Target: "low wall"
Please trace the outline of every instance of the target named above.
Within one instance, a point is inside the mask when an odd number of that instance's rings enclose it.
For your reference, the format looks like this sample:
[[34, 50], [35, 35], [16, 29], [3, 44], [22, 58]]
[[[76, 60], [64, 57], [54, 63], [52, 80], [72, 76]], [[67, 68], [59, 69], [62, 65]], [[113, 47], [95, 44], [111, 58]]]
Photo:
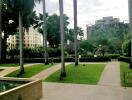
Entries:
[[5, 79], [0, 79], [1, 80], [14, 81], [27, 82], [29, 82], [25, 84], [9, 90], [4, 92], [0, 93], [0, 100], [39, 100], [42, 96], [42, 81], [40, 80], [23, 79], [18, 79], [4, 78]]

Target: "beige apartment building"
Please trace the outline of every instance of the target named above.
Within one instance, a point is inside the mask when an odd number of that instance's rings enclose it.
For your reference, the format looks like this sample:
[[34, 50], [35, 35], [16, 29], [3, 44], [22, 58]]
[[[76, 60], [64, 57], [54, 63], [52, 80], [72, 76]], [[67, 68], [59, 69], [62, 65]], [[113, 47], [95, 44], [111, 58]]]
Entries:
[[[42, 46], [42, 34], [41, 34], [36, 30], [32, 27], [30, 27], [28, 33], [26, 30], [24, 33], [23, 39], [23, 43], [25, 48], [31, 48], [38, 47]], [[10, 35], [8, 39], [7, 38], [8, 49], [20, 48], [19, 47], [19, 33], [15, 35]]]

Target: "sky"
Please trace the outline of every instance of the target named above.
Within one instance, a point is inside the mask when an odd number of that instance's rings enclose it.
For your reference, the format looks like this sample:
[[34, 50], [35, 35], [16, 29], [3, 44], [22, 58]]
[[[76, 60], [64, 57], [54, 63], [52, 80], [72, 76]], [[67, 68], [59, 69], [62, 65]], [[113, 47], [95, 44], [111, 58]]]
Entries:
[[[78, 26], [84, 28], [82, 29], [86, 30], [86, 25], [93, 24], [95, 23], [95, 20], [98, 20], [103, 18], [101, 17], [112, 16], [115, 18], [120, 18], [121, 21], [128, 20], [128, 0], [77, 0], [78, 2]], [[73, 0], [64, 0], [64, 13], [69, 17], [69, 21], [70, 23], [69, 28], [73, 28]], [[59, 14], [59, 0], [46, 0], [46, 12], [48, 12], [50, 14], [55, 14], [55, 13]], [[37, 3], [35, 9], [38, 13], [42, 13], [42, 3], [38, 4]]]

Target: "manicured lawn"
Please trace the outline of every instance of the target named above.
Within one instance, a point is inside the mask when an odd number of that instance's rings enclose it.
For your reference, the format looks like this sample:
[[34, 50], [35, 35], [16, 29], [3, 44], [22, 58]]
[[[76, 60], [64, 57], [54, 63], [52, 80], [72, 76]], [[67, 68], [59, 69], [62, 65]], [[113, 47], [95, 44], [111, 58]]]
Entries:
[[59, 79], [60, 73], [60, 71], [55, 72], [55, 73], [48, 77], [45, 81], [48, 82], [55, 82], [70, 83], [85, 84], [91, 84], [95, 85], [94, 84], [96, 85], [98, 82], [100, 78], [102, 72], [105, 66], [105, 64], [86, 64], [84, 67], [83, 64], [78, 65], [80, 66], [75, 66], [72, 64], [70, 65], [69, 65], [66, 67], [67, 77], [63, 80], [60, 81]]
[[129, 64], [124, 62], [120, 62], [120, 70], [121, 82], [122, 87], [123, 86], [132, 87], [132, 84], [125, 84], [124, 79], [124, 72], [132, 72], [132, 69], [129, 68]]
[[[52, 66], [51, 64], [47, 65], [41, 64], [36, 64], [38, 65], [28, 66], [30, 67], [25, 67], [25, 74], [24, 74], [20, 77], [25, 78], [29, 78], [35, 75], [48, 68]], [[16, 71], [11, 73], [6, 76], [7, 77], [17, 77], [17, 75], [19, 72], [19, 70]]]
[[15, 67], [19, 66], [19, 64], [0, 64], [0, 67]]

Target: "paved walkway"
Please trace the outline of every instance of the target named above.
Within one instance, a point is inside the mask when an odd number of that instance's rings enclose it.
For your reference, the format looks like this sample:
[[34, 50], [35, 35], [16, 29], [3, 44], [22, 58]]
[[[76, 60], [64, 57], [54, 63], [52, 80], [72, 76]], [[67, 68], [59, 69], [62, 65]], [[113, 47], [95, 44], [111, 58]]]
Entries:
[[[61, 64], [56, 64], [58, 65], [55, 65], [52, 67], [45, 70], [34, 76], [31, 78], [37, 78], [43, 80], [47, 78], [47, 77], [61, 68]], [[64, 65], [69, 65], [71, 63], [67, 63]]]
[[120, 77], [119, 73], [120, 71], [119, 64], [120, 66], [119, 62], [108, 62], [102, 74], [102, 76], [98, 84], [99, 85], [86, 85], [74, 84], [56, 83], [52, 83], [44, 82], [43, 85], [43, 98], [40, 100], [132, 100], [132, 88], [128, 88], [126, 89], [120, 86]]
[[119, 62], [113, 62], [115, 61], [111, 62], [107, 63], [107, 64], [102, 74], [102, 76], [98, 84], [104, 86], [102, 85], [111, 86], [116, 86], [120, 87], [121, 86], [120, 81], [120, 66], [119, 68], [120, 64]]

